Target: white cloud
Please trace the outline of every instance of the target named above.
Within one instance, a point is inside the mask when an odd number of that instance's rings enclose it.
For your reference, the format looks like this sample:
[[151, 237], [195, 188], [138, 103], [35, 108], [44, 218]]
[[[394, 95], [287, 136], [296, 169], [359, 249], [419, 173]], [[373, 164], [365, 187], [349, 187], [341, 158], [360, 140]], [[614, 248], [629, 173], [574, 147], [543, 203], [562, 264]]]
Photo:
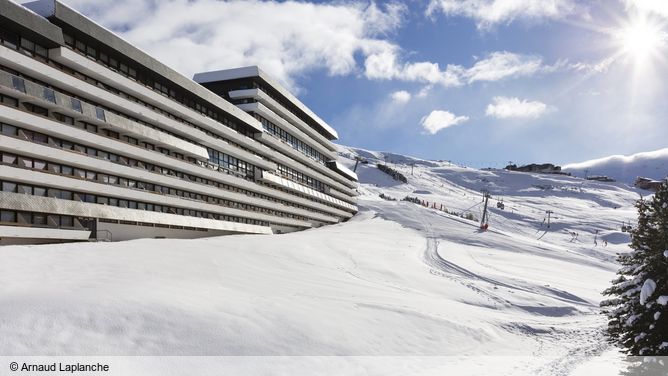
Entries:
[[486, 59], [476, 62], [471, 68], [466, 71], [464, 75], [469, 83], [477, 81], [496, 81], [510, 77], [527, 76], [532, 75], [540, 70], [542, 66], [542, 59], [535, 56], [520, 55], [504, 51], [502, 52], [495, 52], [489, 55]]
[[365, 62], [367, 79], [394, 79], [406, 81], [425, 83], [431, 85], [441, 85], [447, 87], [454, 87], [479, 81], [498, 81], [508, 78], [524, 76], [530, 76], [538, 72], [547, 71], [549, 67], [544, 66], [541, 57], [517, 54], [505, 51], [493, 52], [477, 62], [469, 68], [458, 65], [449, 65], [442, 71], [437, 63], [423, 62], [401, 64], [397, 62], [398, 58], [396, 51], [389, 50], [379, 54], [370, 55]]
[[263, 69], [293, 90], [298, 89], [297, 79], [315, 70], [324, 70], [331, 75], [362, 75], [371, 80], [396, 80], [421, 83], [427, 86], [457, 87], [479, 81], [495, 81], [529, 75], [546, 70], [540, 57], [516, 54], [504, 51], [494, 52], [479, 60], [470, 67], [455, 65], [441, 66], [437, 63], [426, 61], [403, 61], [401, 48], [386, 36], [400, 28], [407, 9], [401, 2], [389, 2], [381, 6], [373, 2], [364, 3], [348, 1], [328, 3], [313, 3], [298, 1], [220, 0], [63, 0], [70, 5], [187, 76], [197, 72], [260, 64]]
[[430, 16], [437, 12], [441, 12], [447, 16], [463, 16], [475, 20], [479, 28], [486, 28], [498, 24], [507, 24], [519, 19], [539, 20], [544, 19], [558, 19], [576, 12], [579, 8], [574, 0], [431, 0], [426, 12]]
[[390, 96], [393, 102], [400, 104], [404, 104], [410, 101], [411, 97], [412, 97], [410, 93], [404, 90], [402, 90], [391, 93]]
[[501, 119], [512, 118], [538, 118], [544, 114], [548, 109], [547, 105], [539, 101], [533, 101], [521, 100], [516, 97], [507, 97], [499, 96], [493, 98], [493, 102], [487, 106], [486, 115]]
[[627, 8], [634, 8], [641, 11], [646, 12], [650, 12], [654, 13], [663, 17], [668, 17], [668, 3], [664, 0], [627, 0], [625, 1]]
[[380, 5], [375, 3], [341, 2], [319, 4], [297, 1], [219, 0], [64, 0], [67, 4], [112, 30], [185, 75], [190, 76], [196, 72], [259, 64], [267, 72], [294, 89], [296, 78], [314, 70], [322, 69], [331, 75], [346, 75], [359, 73], [359, 66], [356, 57], [398, 51], [399, 47], [387, 40], [387, 35], [400, 27], [406, 7], [399, 2]]
[[466, 116], [457, 116], [452, 113], [448, 111], [438, 110], [434, 110], [428, 115], [422, 118], [420, 122], [421, 126], [430, 134], [435, 134], [439, 131], [446, 128], [462, 123], [470, 119]]

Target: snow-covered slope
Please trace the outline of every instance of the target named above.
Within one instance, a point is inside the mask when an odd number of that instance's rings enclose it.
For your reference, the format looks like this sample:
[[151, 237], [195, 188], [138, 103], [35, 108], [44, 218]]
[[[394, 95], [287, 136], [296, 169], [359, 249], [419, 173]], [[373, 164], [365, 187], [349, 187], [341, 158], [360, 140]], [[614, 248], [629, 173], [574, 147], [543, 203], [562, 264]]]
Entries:
[[[635, 219], [632, 205], [638, 193], [624, 184], [606, 184], [569, 177], [478, 170], [394, 155], [387, 158], [389, 166], [408, 176], [408, 184], [399, 184], [374, 166], [386, 155], [350, 148], [341, 148], [341, 162], [352, 168], [356, 154], [371, 159], [357, 168], [361, 180], [358, 215], [346, 223], [291, 234], [264, 236], [233, 236], [194, 240], [141, 240], [118, 243], [87, 243], [40, 246], [0, 247], [0, 355], [116, 354], [121, 355], [342, 355], [371, 356], [371, 364], [346, 374], [409, 374], [386, 356], [411, 356], [411, 361], [434, 361], [416, 356], [459, 356], [467, 368], [484, 357], [518, 355], [524, 374], [567, 374], [609, 349], [601, 337], [604, 320], [597, 307], [603, 290], [615, 274], [614, 254], [627, 250], [628, 235], [619, 231], [622, 222]], [[482, 207], [481, 189], [492, 194], [489, 232], [478, 231], [478, 222], [447, 213], [470, 214], [479, 220]], [[389, 201], [379, 198], [380, 193], [393, 198], [417, 197], [436, 209], [404, 201]], [[284, 374], [313, 374], [300, 367]], [[491, 368], [481, 374], [500, 372], [502, 368]], [[548, 229], [545, 211], [552, 210]], [[506, 209], [495, 206], [502, 199]]]
[[577, 163], [570, 164], [563, 166], [563, 170], [571, 173], [576, 176], [584, 177], [586, 174], [591, 175], [603, 175], [611, 177], [618, 181], [632, 184], [638, 176], [646, 177], [658, 180], [664, 179], [668, 174], [668, 148], [655, 151], [639, 153], [628, 156], [618, 155]]

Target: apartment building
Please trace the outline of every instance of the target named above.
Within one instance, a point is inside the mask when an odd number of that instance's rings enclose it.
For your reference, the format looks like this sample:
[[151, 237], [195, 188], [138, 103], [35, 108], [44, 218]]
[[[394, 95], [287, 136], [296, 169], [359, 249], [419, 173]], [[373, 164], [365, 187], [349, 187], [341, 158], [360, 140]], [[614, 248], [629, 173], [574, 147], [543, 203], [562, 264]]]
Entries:
[[259, 68], [250, 67], [197, 74], [193, 82], [67, 6], [55, 0], [41, 0], [21, 5], [5, 0], [0, 0], [0, 244], [98, 240], [123, 240], [147, 237], [190, 238], [231, 234], [266, 234], [296, 231], [344, 221], [355, 215], [356, 175], [336, 161], [336, 131]]

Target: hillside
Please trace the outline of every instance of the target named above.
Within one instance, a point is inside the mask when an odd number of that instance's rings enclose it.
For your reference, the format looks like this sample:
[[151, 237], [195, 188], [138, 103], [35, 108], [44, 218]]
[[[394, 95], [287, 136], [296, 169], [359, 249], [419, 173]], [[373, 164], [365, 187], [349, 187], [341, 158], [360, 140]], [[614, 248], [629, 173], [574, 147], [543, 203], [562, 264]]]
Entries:
[[[604, 366], [614, 367], [618, 358], [601, 338], [605, 319], [599, 314], [600, 293], [615, 275], [614, 253], [627, 251], [628, 234], [619, 231], [623, 221], [634, 221], [636, 191], [621, 183], [606, 184], [570, 177], [478, 170], [396, 155], [341, 148], [341, 161], [353, 169], [356, 154], [370, 160], [356, 169], [361, 179], [360, 213], [346, 223], [290, 234], [262, 236], [232, 236], [195, 240], [148, 239], [118, 243], [86, 243], [43, 246], [7, 246], [0, 249], [0, 353], [12, 355], [245, 355], [241, 358], [215, 358], [198, 374], [216, 374], [222, 367], [235, 374], [279, 374], [298, 374], [307, 366], [326, 374], [441, 374], [446, 367], [459, 366], [462, 374], [514, 374], [541, 375], [586, 374], [596, 359], [604, 359]], [[468, 215], [480, 220], [483, 188], [492, 194], [489, 232], [480, 232], [478, 221], [462, 218]], [[400, 184], [374, 166], [387, 160], [388, 166], [406, 175], [409, 184]], [[387, 201], [380, 194], [393, 198], [416, 197], [437, 209], [405, 201]], [[175, 363], [166, 360], [143, 374], [162, 374]], [[552, 210], [549, 229], [545, 211]], [[299, 357], [250, 357], [287, 355]], [[503, 199], [504, 211], [496, 206]]]
[[632, 184], [638, 176], [659, 180], [666, 178], [668, 175], [668, 148], [655, 151], [639, 153], [628, 156], [616, 155], [563, 166], [563, 170], [571, 173], [576, 176], [584, 177], [586, 174], [591, 175], [603, 175], [611, 177], [618, 181]]

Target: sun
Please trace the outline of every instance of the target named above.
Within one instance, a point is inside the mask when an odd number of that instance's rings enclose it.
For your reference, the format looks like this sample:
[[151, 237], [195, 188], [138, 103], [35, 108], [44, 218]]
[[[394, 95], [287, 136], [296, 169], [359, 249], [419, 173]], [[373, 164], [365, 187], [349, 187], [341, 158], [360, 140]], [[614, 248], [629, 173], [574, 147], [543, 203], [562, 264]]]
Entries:
[[650, 58], [658, 56], [666, 46], [668, 39], [668, 34], [657, 24], [645, 17], [638, 17], [617, 32], [617, 38], [621, 48], [621, 53], [632, 58], [641, 63], [650, 60]]

